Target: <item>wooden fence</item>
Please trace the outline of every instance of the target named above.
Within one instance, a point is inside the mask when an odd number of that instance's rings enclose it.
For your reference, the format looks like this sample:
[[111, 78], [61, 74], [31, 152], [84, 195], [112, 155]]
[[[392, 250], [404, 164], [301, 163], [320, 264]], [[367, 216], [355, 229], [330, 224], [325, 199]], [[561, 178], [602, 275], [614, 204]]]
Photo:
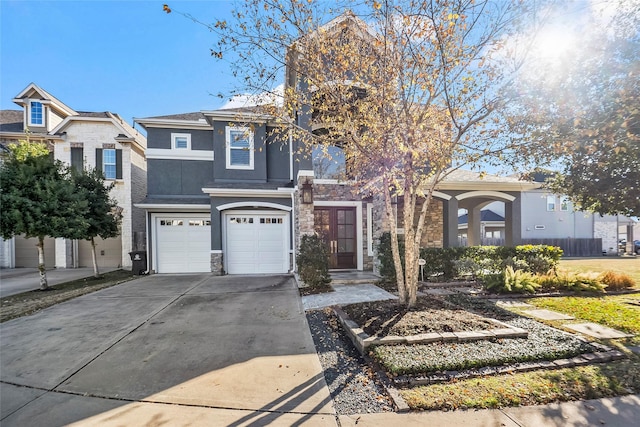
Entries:
[[[521, 244], [543, 245], [558, 246], [563, 250], [563, 257], [580, 257], [603, 256], [602, 245], [602, 239], [598, 238], [575, 238], [548, 238], [546, 239], [522, 239]], [[505, 242], [504, 238], [481, 238], [481, 245], [486, 246], [504, 246]], [[467, 246], [467, 238], [459, 238], [459, 242], [461, 246]]]

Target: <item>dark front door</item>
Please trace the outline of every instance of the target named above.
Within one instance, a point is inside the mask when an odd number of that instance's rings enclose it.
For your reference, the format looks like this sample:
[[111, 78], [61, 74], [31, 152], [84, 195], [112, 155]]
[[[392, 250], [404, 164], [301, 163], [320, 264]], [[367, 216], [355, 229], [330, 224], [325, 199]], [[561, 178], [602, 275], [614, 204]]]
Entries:
[[329, 255], [329, 266], [333, 269], [356, 269], [356, 209], [352, 207], [317, 207], [314, 211], [314, 215], [315, 231], [321, 238], [325, 244]]

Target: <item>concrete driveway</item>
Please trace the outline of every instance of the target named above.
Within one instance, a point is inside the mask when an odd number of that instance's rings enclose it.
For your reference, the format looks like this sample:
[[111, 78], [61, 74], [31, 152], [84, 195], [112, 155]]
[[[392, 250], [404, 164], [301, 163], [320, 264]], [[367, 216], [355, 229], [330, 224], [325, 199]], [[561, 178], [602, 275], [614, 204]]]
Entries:
[[62, 425], [77, 423], [81, 425], [235, 425], [336, 425], [335, 414], [294, 281], [290, 276], [155, 275], [143, 278], [62, 303], [34, 315], [0, 324], [0, 422], [3, 426]]

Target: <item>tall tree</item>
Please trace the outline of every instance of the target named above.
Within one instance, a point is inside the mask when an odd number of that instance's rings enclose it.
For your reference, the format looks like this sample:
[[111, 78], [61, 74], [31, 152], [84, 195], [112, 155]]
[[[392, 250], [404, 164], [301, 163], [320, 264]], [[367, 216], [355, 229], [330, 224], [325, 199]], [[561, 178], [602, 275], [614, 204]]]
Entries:
[[618, 5], [619, 9], [607, 25], [597, 21], [602, 17], [591, 19], [589, 32], [581, 34], [580, 45], [565, 53], [562, 59], [552, 66], [542, 63], [522, 81], [521, 92], [523, 96], [521, 101], [527, 104], [532, 122], [536, 124], [547, 143], [537, 148], [544, 150], [553, 150], [558, 160], [555, 165], [561, 172], [546, 184], [554, 192], [568, 195], [578, 209], [606, 214], [640, 216], [640, 0], [629, 0]]
[[405, 266], [401, 262], [397, 233], [392, 229], [392, 248], [400, 301], [410, 306], [415, 305], [417, 293], [419, 248], [434, 190], [451, 171], [463, 165], [475, 165], [482, 159], [502, 164], [528, 150], [530, 128], [518, 115], [520, 111], [510, 109], [509, 90], [515, 73], [521, 62], [509, 41], [516, 41], [529, 3], [516, 1], [469, 0], [444, 0], [436, 1], [400, 0], [348, 2], [349, 12], [342, 4], [291, 0], [251, 1], [243, 2], [234, 13], [234, 22], [219, 21], [208, 27], [220, 37], [212, 55], [223, 59], [229, 56], [235, 74], [242, 83], [242, 91], [268, 92], [273, 100], [279, 94], [273, 90], [283, 79], [286, 83], [283, 97], [264, 107], [265, 113], [277, 116], [302, 147], [326, 147], [339, 146], [344, 153], [350, 179], [365, 195], [374, 192], [383, 196], [387, 223], [392, 227], [397, 223], [392, 200], [399, 195], [405, 199], [402, 217], [405, 242]]
[[8, 239], [17, 235], [24, 235], [28, 238], [37, 238], [38, 262], [41, 290], [48, 289], [45, 265], [44, 240], [46, 236], [53, 237], [78, 238], [87, 226], [84, 216], [87, 211], [87, 203], [80, 194], [76, 192], [72, 183], [69, 179], [69, 170], [61, 162], [52, 160], [46, 145], [26, 141], [18, 144], [10, 145], [10, 155], [5, 159], [0, 167], [0, 204], [2, 211], [0, 218], [0, 233], [3, 238]]
[[71, 169], [71, 176], [77, 192], [88, 202], [87, 211], [84, 218], [88, 226], [83, 231], [81, 238], [90, 241], [92, 249], [92, 256], [94, 275], [97, 279], [99, 276], [99, 271], [97, 261], [95, 237], [99, 237], [103, 239], [117, 237], [120, 232], [119, 227], [121, 220], [121, 213], [115, 200], [110, 197], [110, 192], [113, 188], [115, 184], [113, 182], [105, 186], [105, 178], [101, 171], [94, 169], [83, 170]]

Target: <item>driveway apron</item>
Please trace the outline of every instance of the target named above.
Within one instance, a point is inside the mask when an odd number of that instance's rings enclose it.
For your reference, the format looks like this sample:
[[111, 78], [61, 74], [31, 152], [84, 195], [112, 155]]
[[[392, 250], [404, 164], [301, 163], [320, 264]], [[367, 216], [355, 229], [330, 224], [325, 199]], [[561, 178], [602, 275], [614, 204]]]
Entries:
[[2, 425], [62, 425], [75, 422], [88, 425], [139, 425], [191, 414], [205, 424], [208, 416], [236, 425], [262, 424], [266, 422], [302, 423], [317, 425], [334, 425], [334, 412], [294, 280], [289, 276], [154, 275], [91, 294], [55, 306], [33, 315], [0, 324], [0, 420]]

